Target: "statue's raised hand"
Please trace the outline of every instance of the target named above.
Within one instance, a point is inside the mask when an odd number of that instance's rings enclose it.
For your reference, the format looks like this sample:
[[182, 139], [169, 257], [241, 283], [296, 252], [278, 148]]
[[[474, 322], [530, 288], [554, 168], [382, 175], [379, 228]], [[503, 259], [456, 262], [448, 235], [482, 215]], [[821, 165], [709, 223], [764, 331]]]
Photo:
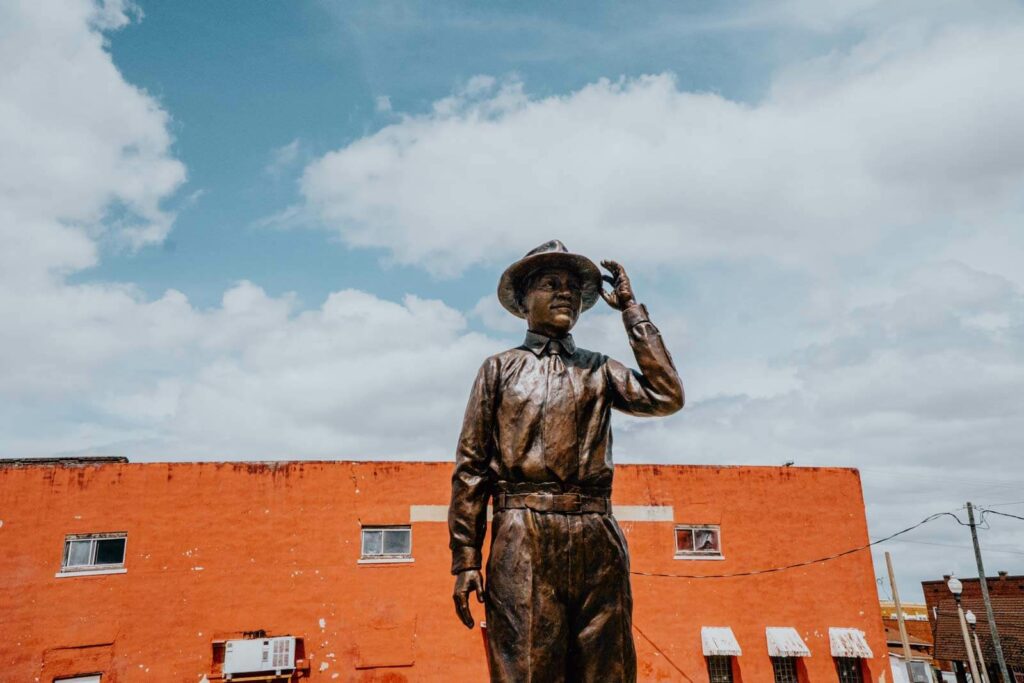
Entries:
[[472, 629], [475, 623], [469, 607], [469, 593], [475, 592], [479, 603], [484, 601], [484, 587], [482, 575], [478, 569], [468, 569], [457, 574], [453, 596], [457, 614], [466, 627]]
[[602, 289], [600, 293], [603, 299], [612, 307], [621, 311], [636, 303], [629, 278], [622, 266], [613, 260], [602, 260], [601, 264], [611, 275], [603, 275], [602, 279], [610, 284], [612, 288], [610, 292]]

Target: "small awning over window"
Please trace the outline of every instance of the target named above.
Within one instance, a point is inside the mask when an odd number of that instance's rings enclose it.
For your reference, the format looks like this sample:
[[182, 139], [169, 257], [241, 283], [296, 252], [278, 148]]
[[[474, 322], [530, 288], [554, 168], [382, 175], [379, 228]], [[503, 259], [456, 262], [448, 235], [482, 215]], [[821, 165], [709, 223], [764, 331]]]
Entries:
[[766, 627], [766, 636], [769, 655], [773, 657], [810, 657], [812, 654], [794, 627]]
[[832, 657], [873, 658], [873, 653], [866, 640], [864, 632], [858, 629], [829, 627], [829, 633]]
[[730, 627], [702, 627], [701, 634], [703, 653], [706, 656], [740, 656], [742, 653], [739, 645]]

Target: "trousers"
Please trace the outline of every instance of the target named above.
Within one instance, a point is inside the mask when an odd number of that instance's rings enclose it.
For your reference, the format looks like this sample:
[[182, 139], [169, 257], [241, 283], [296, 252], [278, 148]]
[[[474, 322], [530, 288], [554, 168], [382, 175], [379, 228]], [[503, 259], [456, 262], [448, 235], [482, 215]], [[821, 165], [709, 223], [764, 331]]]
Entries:
[[542, 512], [527, 508], [495, 509], [486, 575], [485, 607], [488, 636], [488, 653], [492, 683], [636, 683], [636, 656], [632, 633], [632, 598], [629, 580], [629, 560], [626, 542], [612, 514], [594, 512], [574, 513]]

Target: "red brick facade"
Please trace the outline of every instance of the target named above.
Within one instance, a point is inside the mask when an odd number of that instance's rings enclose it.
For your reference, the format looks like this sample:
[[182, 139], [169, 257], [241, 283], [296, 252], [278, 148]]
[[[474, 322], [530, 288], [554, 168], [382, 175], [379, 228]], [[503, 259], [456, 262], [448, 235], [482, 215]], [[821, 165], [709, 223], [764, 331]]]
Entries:
[[[1008, 576], [1004, 574], [995, 578], [988, 578], [987, 583], [1003, 653], [1009, 669], [1024, 678], [1024, 576]], [[967, 656], [955, 600], [948, 588], [946, 579], [921, 582], [929, 610], [934, 616], [934, 657], [938, 660], [966, 662]], [[993, 674], [998, 670], [996, 657], [978, 578], [961, 578], [963, 592], [961, 597], [963, 609], [972, 611], [977, 619], [976, 632], [987, 667]]]
[[[480, 634], [460, 626], [452, 607], [446, 525], [442, 523], [452, 465], [446, 463], [290, 462], [269, 464], [235, 463], [0, 465], [0, 679], [7, 681], [49, 681], [74, 674], [101, 673], [104, 681], [210, 682], [217, 680], [223, 641], [255, 632], [300, 638], [300, 671], [292, 677], [259, 680], [365, 681], [483, 681], [487, 677]], [[746, 572], [826, 556], [868, 541], [859, 476], [850, 469], [666, 466], [622, 466], [616, 469], [615, 503], [623, 512], [620, 522], [630, 545], [633, 571], [701, 575]], [[834, 561], [753, 577], [717, 579], [633, 577], [636, 634], [641, 681], [709, 681], [701, 640], [701, 626], [730, 626], [743, 652], [732, 664], [736, 682], [761, 683], [773, 680], [764, 628], [793, 626], [812, 653], [797, 664], [803, 682], [836, 682], [829, 627], [861, 629], [875, 657], [861, 663], [864, 681], [891, 680], [870, 555], [863, 551]], [[59, 577], [66, 536], [102, 532], [126, 532], [124, 573]], [[411, 525], [412, 562], [361, 563], [361, 526]], [[721, 531], [722, 559], [675, 559], [675, 525], [717, 525]]]

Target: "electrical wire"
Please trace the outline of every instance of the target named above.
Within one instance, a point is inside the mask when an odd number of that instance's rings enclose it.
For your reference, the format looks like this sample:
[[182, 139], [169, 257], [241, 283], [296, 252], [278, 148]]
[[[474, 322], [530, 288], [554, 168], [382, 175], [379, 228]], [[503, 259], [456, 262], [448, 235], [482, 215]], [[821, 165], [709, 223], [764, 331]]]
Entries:
[[953, 517], [960, 525], [969, 526], [951, 512], [940, 512], [929, 516], [916, 524], [861, 546], [849, 549], [832, 555], [782, 566], [750, 571], [725, 574], [695, 575], [637, 571], [631, 570], [630, 574], [640, 576], [670, 578], [703, 579], [716, 579], [733, 578], [774, 573], [830, 561], [860, 552], [914, 530], [943, 516]]
[[[906, 543], [942, 547], [961, 549], [968, 550], [973, 550], [973, 546], [967, 545], [960, 545], [921, 541], [907, 540], [903, 540], [902, 543]], [[1024, 552], [1011, 550], [1005, 550], [994, 548], [990, 546], [986, 546], [985, 553], [998, 553], [1024, 556]]]
[[1024, 521], [1024, 516], [1020, 516], [998, 511], [985, 508], [982, 508], [982, 516], [984, 519], [984, 515], [989, 513], [1005, 517], [1013, 518], [1019, 520]]

